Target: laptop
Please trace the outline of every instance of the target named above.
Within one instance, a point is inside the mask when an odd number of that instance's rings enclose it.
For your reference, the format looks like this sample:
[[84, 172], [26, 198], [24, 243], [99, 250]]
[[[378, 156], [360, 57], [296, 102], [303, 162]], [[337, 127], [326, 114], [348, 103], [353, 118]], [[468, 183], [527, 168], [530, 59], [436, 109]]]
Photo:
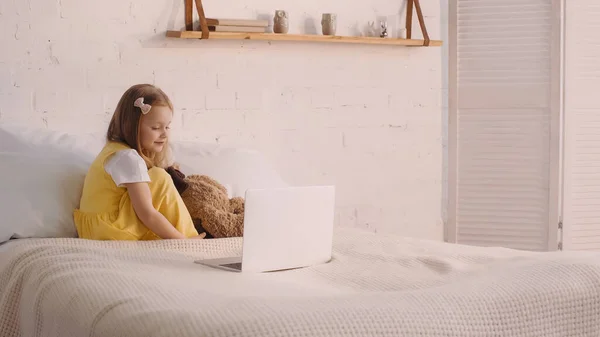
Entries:
[[269, 272], [293, 269], [329, 262], [332, 256], [332, 247], [335, 201], [335, 186], [308, 186], [306, 187], [289, 187], [262, 189], [248, 189], [245, 194], [245, 204], [242, 255], [225, 258], [196, 260], [196, 263], [236, 272]]

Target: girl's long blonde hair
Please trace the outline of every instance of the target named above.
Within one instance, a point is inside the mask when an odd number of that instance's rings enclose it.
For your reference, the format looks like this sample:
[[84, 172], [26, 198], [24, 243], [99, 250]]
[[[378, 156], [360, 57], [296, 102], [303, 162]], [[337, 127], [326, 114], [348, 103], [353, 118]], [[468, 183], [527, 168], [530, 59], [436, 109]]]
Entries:
[[107, 141], [121, 142], [136, 150], [145, 161], [148, 168], [156, 166], [166, 168], [172, 164], [172, 156], [170, 147], [168, 140], [161, 152], [156, 153], [147, 151], [142, 149], [139, 136], [140, 124], [143, 117], [140, 108], [134, 106], [134, 101], [140, 97], [144, 97], [144, 103], [153, 106], [168, 106], [173, 112], [173, 106], [171, 101], [167, 95], [159, 88], [150, 84], [138, 84], [131, 87], [124, 93], [119, 101], [108, 127], [107, 136]]

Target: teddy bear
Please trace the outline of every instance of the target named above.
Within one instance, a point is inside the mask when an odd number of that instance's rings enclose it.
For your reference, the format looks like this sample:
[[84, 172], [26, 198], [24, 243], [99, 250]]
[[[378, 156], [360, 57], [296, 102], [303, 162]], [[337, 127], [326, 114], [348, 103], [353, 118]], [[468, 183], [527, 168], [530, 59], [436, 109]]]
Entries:
[[216, 180], [206, 175], [193, 175], [185, 176], [178, 168], [170, 167], [167, 171], [172, 177], [175, 185], [194, 222], [195, 227], [199, 233], [205, 232], [207, 238], [243, 237], [244, 207], [244, 199], [240, 197], [229, 198], [226, 188]]

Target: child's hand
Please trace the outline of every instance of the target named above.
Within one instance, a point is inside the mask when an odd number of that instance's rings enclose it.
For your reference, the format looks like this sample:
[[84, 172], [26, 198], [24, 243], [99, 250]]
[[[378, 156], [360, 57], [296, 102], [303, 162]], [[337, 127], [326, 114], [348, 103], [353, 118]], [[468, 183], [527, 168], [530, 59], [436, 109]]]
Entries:
[[196, 236], [190, 237], [190, 239], [204, 239], [206, 235], [206, 232], [204, 232]]

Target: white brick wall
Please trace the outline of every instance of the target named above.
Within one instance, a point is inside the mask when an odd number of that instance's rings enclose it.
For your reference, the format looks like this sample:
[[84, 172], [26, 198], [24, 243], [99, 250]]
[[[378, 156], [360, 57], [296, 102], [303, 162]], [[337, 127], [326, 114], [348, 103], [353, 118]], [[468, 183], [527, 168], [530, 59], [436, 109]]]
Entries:
[[[180, 29], [183, 24], [183, 1], [108, 0], [99, 2], [64, 0], [30, 0], [26, 1], [1, 1], [0, 9], [0, 122], [17, 121], [58, 129], [103, 132], [120, 95], [130, 85], [141, 82], [155, 83], [170, 94], [176, 107], [175, 137], [257, 148], [265, 153], [292, 184], [335, 183], [338, 189], [338, 224], [432, 239], [442, 239], [442, 49], [378, 46], [246, 41], [190, 41], [168, 40], [163, 36], [166, 29]], [[377, 0], [350, 4], [341, 0], [330, 1], [325, 8], [319, 0], [292, 1], [258, 0], [246, 3], [230, 0], [205, 0], [205, 10], [212, 17], [272, 17], [273, 10], [283, 8], [290, 12], [290, 33], [320, 31], [320, 14], [326, 10], [338, 13], [338, 34], [351, 34], [371, 20], [387, 17], [392, 35], [403, 25], [403, 6], [396, 0]], [[440, 37], [440, 9], [437, 1], [423, 2], [429, 32], [434, 39]]]

